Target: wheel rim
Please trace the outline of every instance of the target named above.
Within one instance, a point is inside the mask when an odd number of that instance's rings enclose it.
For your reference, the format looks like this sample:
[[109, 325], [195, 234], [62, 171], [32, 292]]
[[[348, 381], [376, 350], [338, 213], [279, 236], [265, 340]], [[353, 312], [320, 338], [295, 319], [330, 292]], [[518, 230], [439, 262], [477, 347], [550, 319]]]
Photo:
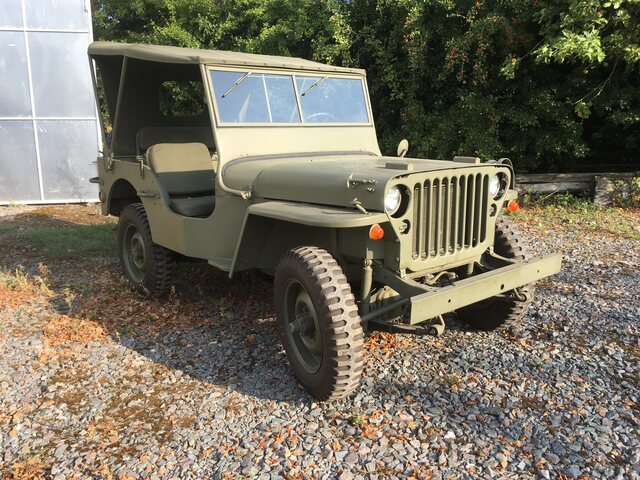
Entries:
[[292, 279], [287, 283], [285, 290], [285, 333], [292, 348], [292, 353], [307, 372], [313, 374], [319, 370], [322, 362], [322, 341], [318, 318], [309, 294], [302, 284], [296, 280]]
[[138, 283], [142, 283], [145, 277], [146, 255], [146, 250], [144, 241], [140, 233], [134, 224], [129, 224], [126, 228], [124, 236], [124, 241], [122, 246], [123, 250], [123, 256], [128, 271], [131, 277]]

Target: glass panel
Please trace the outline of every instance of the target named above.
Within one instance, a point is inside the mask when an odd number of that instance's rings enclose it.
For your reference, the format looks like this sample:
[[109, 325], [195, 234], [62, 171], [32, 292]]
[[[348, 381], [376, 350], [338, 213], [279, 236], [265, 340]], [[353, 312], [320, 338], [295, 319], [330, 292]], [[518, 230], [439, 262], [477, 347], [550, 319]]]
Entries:
[[225, 123], [299, 123], [300, 119], [291, 76], [287, 75], [257, 74], [249, 74], [242, 72], [212, 71], [211, 73], [218, 110], [221, 121]]
[[280, 75], [262, 75], [266, 84], [267, 96], [273, 123], [300, 123], [300, 117], [293, 87], [293, 81], [290, 76]]
[[0, 0], [0, 27], [12, 27], [22, 29], [23, 27], [21, 3], [21, 0]]
[[85, 34], [69, 33], [39, 33], [29, 33], [32, 74], [34, 89], [35, 112], [37, 116], [70, 116], [91, 117], [95, 116], [94, 100], [87, 54], [87, 47], [89, 43], [89, 36]]
[[40, 200], [38, 173], [33, 130], [31, 121], [0, 121], [0, 201], [6, 202], [17, 201], [36, 201]]
[[97, 175], [96, 157], [98, 156], [96, 123], [92, 121], [38, 121], [37, 124], [42, 168], [44, 195], [46, 200], [65, 199], [92, 200], [97, 198], [97, 186], [89, 183], [89, 179]]
[[26, 24], [28, 28], [59, 29], [87, 30], [88, 26], [88, 13], [85, 8], [85, 0], [27, 0], [25, 4]]
[[247, 72], [231, 72], [213, 71], [212, 78], [221, 122], [240, 123], [264, 123], [269, 122], [269, 115], [262, 79], [252, 76], [245, 76]]
[[28, 81], [28, 75], [25, 46], [24, 41], [24, 34], [16, 32], [0, 32], [0, 116], [31, 116], [31, 111]]
[[358, 79], [296, 76], [296, 78], [304, 121], [312, 123], [365, 123], [369, 122], [362, 80]]

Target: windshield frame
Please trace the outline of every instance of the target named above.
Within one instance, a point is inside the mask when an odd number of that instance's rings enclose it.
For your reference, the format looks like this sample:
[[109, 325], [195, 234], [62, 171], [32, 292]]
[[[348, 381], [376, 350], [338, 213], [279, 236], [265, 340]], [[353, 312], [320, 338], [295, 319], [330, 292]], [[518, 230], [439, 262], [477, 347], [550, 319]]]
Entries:
[[[213, 114], [217, 128], [253, 128], [257, 127], [264, 128], [313, 128], [365, 126], [373, 126], [373, 120], [367, 83], [365, 75], [353, 73], [337, 73], [333, 72], [272, 68], [261, 68], [233, 67], [207, 64], [206, 86], [213, 104]], [[250, 74], [274, 74], [291, 76], [300, 122], [223, 122], [219, 114], [218, 102], [216, 96], [211, 75], [213, 70], [243, 73], [250, 72]], [[357, 79], [361, 82], [368, 122], [305, 122], [296, 77], [318, 77]]]

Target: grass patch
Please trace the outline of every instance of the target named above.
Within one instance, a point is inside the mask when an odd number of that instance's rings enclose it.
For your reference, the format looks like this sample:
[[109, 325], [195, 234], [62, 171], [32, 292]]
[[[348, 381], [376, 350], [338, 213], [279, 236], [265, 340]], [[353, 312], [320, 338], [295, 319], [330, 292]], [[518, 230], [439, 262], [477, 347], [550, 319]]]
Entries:
[[100, 224], [96, 225], [81, 225], [72, 227], [56, 228], [43, 228], [32, 230], [25, 235], [28, 242], [40, 250], [43, 255], [50, 258], [65, 258], [87, 256], [111, 256], [116, 254], [116, 235], [113, 229], [113, 224]]
[[0, 223], [0, 235], [2, 235], [10, 232], [14, 230], [16, 228], [12, 225], [8, 224], [4, 224]]
[[526, 194], [521, 196], [521, 203], [524, 208], [513, 215], [517, 220], [536, 225], [543, 230], [551, 230], [555, 227], [567, 227], [608, 234], [621, 238], [640, 240], [640, 210], [632, 208], [619, 208], [598, 206], [592, 203], [586, 196], [565, 193], [552, 195], [542, 195]]

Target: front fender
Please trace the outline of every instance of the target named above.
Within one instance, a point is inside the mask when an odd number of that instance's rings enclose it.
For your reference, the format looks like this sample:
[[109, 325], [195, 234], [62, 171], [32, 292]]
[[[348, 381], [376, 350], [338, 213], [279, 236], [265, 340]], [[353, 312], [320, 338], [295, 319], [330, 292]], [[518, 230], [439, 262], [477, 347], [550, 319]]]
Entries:
[[246, 216], [253, 215], [271, 218], [314, 227], [329, 228], [346, 228], [367, 226], [388, 221], [388, 216], [383, 213], [364, 213], [357, 210], [352, 210], [344, 208], [322, 206], [309, 204], [279, 201], [269, 201], [253, 204], [248, 208]]
[[330, 235], [323, 236], [321, 232], [327, 232], [345, 228], [367, 227], [376, 223], [388, 222], [388, 216], [383, 213], [368, 213], [342, 208], [282, 201], [266, 201], [248, 206], [229, 274], [230, 277], [237, 271], [253, 268], [273, 268], [281, 253], [286, 250], [304, 244], [326, 247], [322, 243], [331, 241]]

